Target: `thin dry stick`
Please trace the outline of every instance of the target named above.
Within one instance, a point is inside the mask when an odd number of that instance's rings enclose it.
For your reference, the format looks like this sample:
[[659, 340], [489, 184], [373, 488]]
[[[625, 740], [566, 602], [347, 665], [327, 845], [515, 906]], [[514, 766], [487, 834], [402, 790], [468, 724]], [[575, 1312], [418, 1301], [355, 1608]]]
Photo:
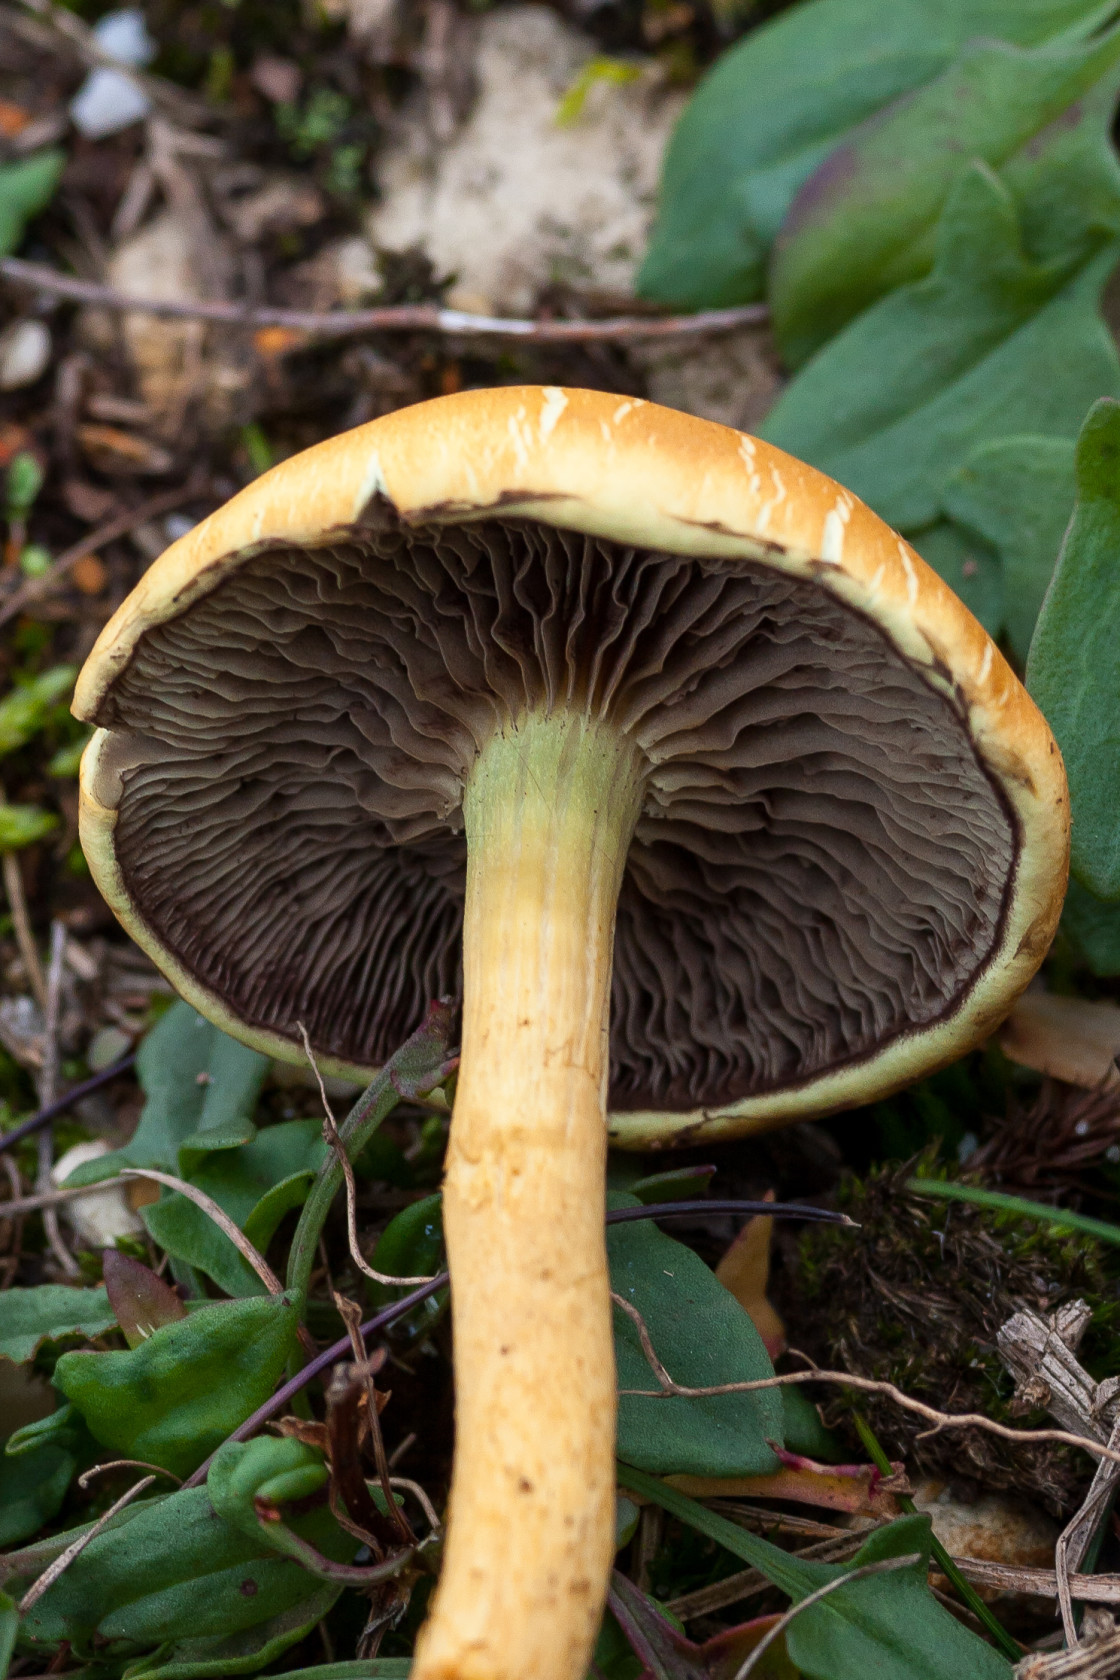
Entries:
[[704, 1398], [728, 1394], [752, 1392], [799, 1383], [820, 1381], [885, 1395], [900, 1406], [927, 1419], [934, 1427], [922, 1435], [937, 1433], [946, 1428], [975, 1427], [1016, 1443], [1055, 1442], [1081, 1448], [1095, 1457], [1120, 1464], [1120, 1451], [1084, 1436], [1057, 1429], [1018, 1430], [1004, 1426], [978, 1413], [952, 1415], [941, 1412], [907, 1395], [891, 1383], [864, 1378], [843, 1372], [815, 1369], [759, 1379], [693, 1388], [678, 1384], [667, 1372], [653, 1349], [648, 1331], [637, 1309], [612, 1292], [612, 1299], [636, 1324], [644, 1353], [660, 1385], [657, 1390], [619, 1390], [620, 1395], [658, 1399], [671, 1397]]
[[19, 1198], [15, 1201], [0, 1203], [0, 1217], [19, 1216], [49, 1208], [83, 1197], [96, 1194], [105, 1190], [123, 1185], [125, 1181], [122, 1176], [116, 1176], [85, 1185], [68, 1187]]
[[475, 315], [433, 304], [391, 305], [362, 310], [317, 312], [268, 307], [250, 307], [222, 301], [169, 300], [132, 296], [111, 287], [63, 275], [48, 266], [11, 258], [0, 260], [0, 277], [63, 298], [119, 312], [139, 312], [167, 318], [202, 320], [247, 328], [278, 327], [313, 336], [341, 337], [372, 332], [431, 331], [453, 335], [514, 338], [538, 344], [599, 342], [696, 336], [724, 332], [768, 320], [767, 306], [760, 304], [704, 311], [682, 316], [624, 316], [595, 320], [536, 320]]
[[[245, 1234], [215, 1201], [197, 1187], [178, 1177], [150, 1168], [133, 1167], [122, 1171], [121, 1179], [125, 1181], [138, 1177], [154, 1180], [176, 1191], [195, 1203], [225, 1234], [260, 1278], [272, 1295], [277, 1296], [284, 1294], [284, 1287], [279, 1278]], [[297, 1326], [297, 1335], [306, 1352], [313, 1358], [318, 1352], [318, 1346], [303, 1324]]]
[[[1098, 1465], [1091, 1485], [1079, 1510], [1061, 1533], [1055, 1546], [1055, 1568], [1059, 1604], [1066, 1642], [1071, 1649], [1077, 1645], [1078, 1634], [1073, 1612], [1071, 1576], [1084, 1560], [1099, 1524], [1116, 1491], [1120, 1467], [1102, 1460]], [[1113, 1424], [1109, 1440], [1109, 1447], [1120, 1450], [1120, 1417]]]
[[414, 1286], [434, 1281], [433, 1277], [398, 1277], [378, 1272], [365, 1261], [359, 1247], [356, 1220], [356, 1185], [352, 1166], [337, 1129], [337, 1123], [326, 1092], [325, 1085], [304, 1024], [298, 1021], [297, 1026], [302, 1038], [306, 1055], [317, 1081], [324, 1110], [323, 1136], [336, 1158], [344, 1176], [346, 1194], [348, 1245], [351, 1258], [364, 1275], [381, 1284], [397, 1286]]
[[177, 1486], [182, 1487], [182, 1479], [163, 1467], [144, 1461], [129, 1459], [119, 1459], [98, 1464], [83, 1472], [78, 1478], [78, 1487], [84, 1491], [88, 1489], [89, 1482], [103, 1474], [123, 1468], [138, 1468], [152, 1472], [158, 1476], [164, 1476], [175, 1482]]
[[47, 1006], [47, 991], [45, 978], [30, 922], [18, 854], [14, 850], [3, 853], [2, 868], [5, 889], [17, 944], [31, 990], [40, 1009], [45, 1016]]
[[402, 1538], [407, 1544], [415, 1538], [393, 1495], [388, 1462], [381, 1430], [372, 1370], [360, 1328], [362, 1317], [361, 1307], [332, 1290], [334, 1303], [347, 1330], [355, 1360], [354, 1373], [362, 1381], [366, 1399], [372, 1448], [379, 1481], [391, 1516]]
[[196, 1204], [223, 1231], [273, 1295], [283, 1295], [283, 1285], [268, 1263], [230, 1216], [210, 1197], [197, 1187], [178, 1177], [150, 1168], [131, 1167], [122, 1171], [121, 1178], [127, 1180], [138, 1177], [156, 1181], [180, 1193]]
[[[57, 1092], [59, 1065], [59, 1024], [63, 962], [66, 945], [66, 931], [61, 922], [54, 920], [51, 926], [51, 945], [47, 981], [45, 1020], [45, 1042], [42, 1066], [37, 1082], [40, 1107], [46, 1107], [53, 1103]], [[43, 1227], [51, 1250], [66, 1276], [73, 1278], [80, 1275], [80, 1269], [62, 1238], [57, 1209], [52, 1206], [43, 1211]], [[53, 1186], [54, 1143], [53, 1128], [47, 1126], [40, 1131], [37, 1142], [37, 1191], [44, 1192]]]
[[[956, 1556], [953, 1560], [963, 1575], [975, 1584], [1003, 1592], [1013, 1592], [1040, 1598], [1053, 1599], [1058, 1596], [1058, 1579], [1056, 1570], [1025, 1566], [1014, 1566]], [[1120, 1575], [1090, 1575], [1072, 1572], [1067, 1577], [1072, 1598], [1087, 1603], [1120, 1605]]]
[[110, 1521], [136, 1497], [158, 1479], [154, 1474], [143, 1478], [120, 1497], [87, 1532], [69, 1546], [36, 1580], [29, 1588], [17, 1606], [20, 1616], [26, 1614], [49, 1588], [104, 1529]]
[[10, 1250], [0, 1267], [0, 1289], [7, 1288], [18, 1270], [21, 1261], [23, 1228], [23, 1217], [15, 1213], [9, 1214], [8, 1209], [19, 1199], [22, 1186], [18, 1169], [10, 1155], [0, 1155], [0, 1161], [8, 1178], [9, 1201], [0, 1205], [0, 1229], [3, 1233], [3, 1243]]
[[22, 1240], [22, 1217], [9, 1211], [13, 1203], [19, 1200], [22, 1187], [19, 1172], [11, 1155], [0, 1155], [0, 1161], [8, 1180], [9, 1197], [7, 1202], [0, 1202], [0, 1245], [9, 1247], [10, 1251], [1, 1268], [0, 1289], [6, 1288], [19, 1265]]
[[162, 514], [168, 513], [205, 493], [205, 481], [196, 478], [175, 490], [163, 492], [99, 527], [63, 552], [44, 574], [24, 583], [0, 608], [0, 627], [8, 622], [26, 607], [50, 593], [61, 583], [77, 563], [95, 552], [107, 543], [127, 534], [140, 525]]
[[438, 1535], [442, 1525], [429, 1497], [420, 1484], [409, 1478], [389, 1477], [390, 1484], [394, 1489], [402, 1488], [411, 1492], [419, 1503], [430, 1526], [433, 1536]]
[[921, 1555], [914, 1553], [861, 1566], [825, 1584], [791, 1607], [768, 1632], [736, 1672], [733, 1680], [745, 1680], [756, 1667], [765, 1653], [785, 1631], [793, 1620], [805, 1610], [842, 1587], [863, 1578], [896, 1571], [920, 1563]]

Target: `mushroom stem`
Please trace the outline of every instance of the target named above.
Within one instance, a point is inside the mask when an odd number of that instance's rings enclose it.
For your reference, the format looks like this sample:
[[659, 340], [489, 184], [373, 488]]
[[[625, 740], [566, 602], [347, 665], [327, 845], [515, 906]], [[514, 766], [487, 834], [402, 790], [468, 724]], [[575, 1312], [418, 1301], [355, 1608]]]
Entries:
[[413, 1680], [581, 1680], [603, 1609], [614, 1546], [613, 1475], [616, 1399], [604, 1222], [609, 999], [616, 904], [627, 852], [640, 806], [642, 778], [638, 751], [608, 726], [569, 712], [531, 715], [493, 737], [475, 765], [464, 801], [468, 856], [465, 914], [462, 1056], [444, 1190], [444, 1220], [452, 1285], [456, 1392], [456, 1448], [448, 1539], [433, 1611], [417, 1645]]

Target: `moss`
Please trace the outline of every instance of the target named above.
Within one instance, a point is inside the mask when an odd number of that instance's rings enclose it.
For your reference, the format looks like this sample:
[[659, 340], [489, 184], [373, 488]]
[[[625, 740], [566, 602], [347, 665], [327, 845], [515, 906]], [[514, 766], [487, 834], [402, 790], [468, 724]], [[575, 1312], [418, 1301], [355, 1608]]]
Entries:
[[[982, 1411], [997, 1421], [1033, 1428], [1053, 1422], [1041, 1413], [1023, 1415], [1013, 1407], [1014, 1387], [996, 1353], [996, 1331], [1014, 1312], [1028, 1308], [1045, 1314], [1071, 1299], [1084, 1298], [1095, 1314], [1078, 1356], [1096, 1378], [1120, 1370], [1120, 1288], [1108, 1269], [1110, 1253], [1094, 1240], [958, 1203], [934, 1203], [906, 1192], [907, 1178], [936, 1171], [932, 1151], [914, 1162], [874, 1170], [863, 1180], [848, 1176], [838, 1190], [837, 1203], [861, 1226], [858, 1232], [827, 1226], [809, 1227], [799, 1243], [798, 1263], [785, 1307], [797, 1344], [823, 1365], [894, 1383], [907, 1393], [947, 1412]], [[859, 1402], [890, 1455], [903, 1458], [914, 1471], [1030, 1494], [1060, 1516], [1072, 1510], [1092, 1473], [1085, 1455], [1049, 1445], [1020, 1447], [977, 1430], [922, 1437], [923, 1424], [884, 1397], [866, 1396]], [[832, 1394], [827, 1403], [828, 1420], [860, 1456], [848, 1400]]]

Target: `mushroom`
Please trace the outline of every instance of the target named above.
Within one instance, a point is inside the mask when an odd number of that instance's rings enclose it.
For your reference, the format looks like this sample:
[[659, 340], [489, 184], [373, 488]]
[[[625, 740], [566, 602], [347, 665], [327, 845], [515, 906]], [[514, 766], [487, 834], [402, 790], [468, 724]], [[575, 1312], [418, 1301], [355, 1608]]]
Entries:
[[640, 1149], [725, 1138], [878, 1097], [960, 1054], [996, 1025], [1045, 955], [1064, 895], [1069, 815], [1061, 760], [1045, 723], [988, 637], [940, 579], [866, 507], [819, 472], [738, 431], [603, 392], [529, 387], [468, 392], [407, 408], [305, 451], [260, 478], [167, 550], [109, 622], [79, 679], [74, 711], [98, 726], [82, 766], [82, 838], [96, 881], [124, 925], [198, 1010], [250, 1045], [296, 1060], [300, 1021], [329, 1071], [369, 1073], [414, 1025], [433, 996], [462, 989], [462, 1056], [443, 1194], [454, 1312], [457, 1444], [444, 1571], [413, 1667], [414, 1680], [573, 1680], [583, 1675], [603, 1605], [611, 1557], [615, 1394], [603, 1218], [606, 1139]]

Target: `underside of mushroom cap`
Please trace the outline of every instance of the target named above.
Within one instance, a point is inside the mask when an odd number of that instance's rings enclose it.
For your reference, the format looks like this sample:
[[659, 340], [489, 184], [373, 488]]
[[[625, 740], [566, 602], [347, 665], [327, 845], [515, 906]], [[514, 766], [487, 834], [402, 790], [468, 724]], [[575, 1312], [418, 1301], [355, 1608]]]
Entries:
[[74, 709], [100, 726], [83, 769], [83, 841], [108, 902], [185, 995], [229, 1030], [279, 1054], [298, 1055], [300, 1020], [328, 1066], [369, 1070], [409, 1032], [432, 996], [458, 991], [463, 879], [462, 796], [473, 762], [503, 721], [564, 708], [603, 719], [638, 745], [645, 769], [645, 794], [619, 902], [612, 991], [611, 1132], [640, 1147], [744, 1131], [878, 1095], [961, 1052], [998, 1019], [1042, 960], [1063, 894], [1068, 813], [1060, 759], [1041, 717], [970, 614], [893, 532], [827, 478], [742, 434], [649, 405], [589, 392], [509, 388], [439, 400], [388, 417], [284, 462], [168, 551], [106, 629], [83, 673]]

